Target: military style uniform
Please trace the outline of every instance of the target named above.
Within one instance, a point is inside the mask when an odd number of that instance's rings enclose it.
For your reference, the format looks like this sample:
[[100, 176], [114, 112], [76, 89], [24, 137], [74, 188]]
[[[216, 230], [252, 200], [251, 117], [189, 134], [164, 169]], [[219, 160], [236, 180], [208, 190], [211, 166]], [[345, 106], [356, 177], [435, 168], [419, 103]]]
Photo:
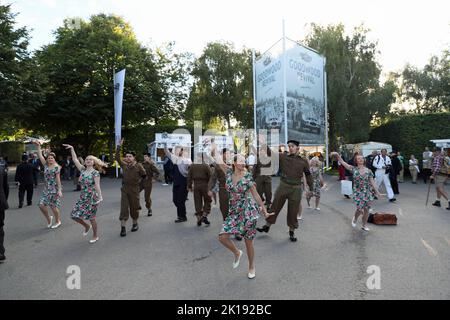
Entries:
[[211, 199], [208, 195], [208, 184], [210, 180], [211, 176], [211, 171], [209, 165], [205, 164], [193, 164], [189, 167], [187, 185], [190, 190], [193, 186], [195, 208], [198, 221], [200, 221], [203, 217], [207, 217], [210, 213], [211, 209]]
[[283, 154], [280, 154], [279, 162], [281, 174], [280, 184], [276, 191], [273, 203], [270, 211], [276, 213], [265, 220], [271, 224], [275, 224], [278, 216], [287, 200], [288, 200], [287, 224], [291, 230], [298, 228], [298, 224], [297, 215], [299, 211], [302, 194], [302, 178], [304, 173], [309, 187], [311, 191], [313, 186], [308, 161], [303, 158], [299, 155]]
[[219, 203], [224, 222], [227, 217], [229, 212], [229, 197], [228, 192], [226, 189], [226, 177], [225, 172], [221, 169], [217, 163], [214, 166], [214, 171], [210, 178], [208, 190], [212, 192], [217, 182], [219, 183]]
[[[256, 164], [253, 168], [253, 178], [256, 183], [256, 187], [257, 191], [261, 198], [261, 199], [265, 200], [265, 206], [270, 207], [272, 200], [272, 179], [271, 160], [271, 153], [270, 149], [266, 146], [263, 147], [267, 149], [267, 155], [262, 156], [258, 153], [258, 160]], [[267, 174], [268, 169], [270, 172], [270, 174]]]
[[142, 165], [146, 172], [146, 179], [143, 180], [140, 187], [140, 191], [144, 190], [144, 194], [146, 206], [146, 208], [150, 211], [152, 207], [151, 192], [152, 194], [153, 179], [154, 177], [158, 178], [160, 174], [160, 173], [156, 166], [152, 163], [147, 162], [143, 161]]
[[131, 215], [132, 219], [136, 221], [139, 217], [140, 203], [140, 183], [142, 179], [146, 177], [146, 172], [143, 166], [139, 162], [133, 165], [129, 165], [125, 162], [124, 162], [120, 156], [120, 148], [117, 148], [116, 153], [116, 159], [120, 164], [122, 168], [123, 172], [123, 176], [121, 192], [121, 202], [120, 221], [127, 221]]

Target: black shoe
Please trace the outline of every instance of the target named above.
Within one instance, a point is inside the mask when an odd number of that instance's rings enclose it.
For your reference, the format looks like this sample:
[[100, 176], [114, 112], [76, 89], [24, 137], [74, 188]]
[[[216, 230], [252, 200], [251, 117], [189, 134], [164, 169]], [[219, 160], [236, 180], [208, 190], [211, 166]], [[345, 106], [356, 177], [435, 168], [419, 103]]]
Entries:
[[173, 222], [178, 223], [182, 223], [187, 221], [187, 219], [181, 219], [179, 218]]
[[21, 209], [23, 206], [23, 204], [19, 204], [19, 207], [17, 208]]
[[3, 263], [6, 259], [6, 258], [4, 254], [0, 254], [0, 263]]
[[349, 195], [345, 195], [345, 198], [350, 199], [350, 196]]
[[435, 201], [432, 205], [437, 207], [441, 207], [441, 205], [440, 201]]
[[133, 224], [131, 231], [131, 232], [135, 232], [139, 230], [139, 227], [137, 223], [135, 224]]
[[120, 235], [121, 237], [125, 237], [126, 235], [126, 228], [125, 227], [121, 227], [121, 231]]
[[238, 241], [242, 241], [242, 237], [239, 235], [235, 235], [235, 240]]
[[449, 203], [449, 207], [446, 208], [446, 210], [450, 210], [450, 205]]
[[152, 215], [152, 209], [148, 209], [148, 217], [151, 217]]
[[270, 229], [270, 226], [264, 225], [266, 226], [264, 226], [261, 228], [256, 228], [258, 232], [262, 232], [261, 233], [263, 232], [268, 233]]
[[26, 205], [28, 206], [32, 206], [32, 202], [31, 202]]
[[295, 236], [294, 231], [289, 231], [289, 237], [291, 242], [297, 242], [297, 238]]
[[373, 198], [376, 200], [378, 200], [378, 197], [376, 196]]
[[396, 198], [393, 198], [388, 201], [390, 202], [395, 202], [396, 200]]
[[204, 217], [203, 217], [202, 221], [207, 227], [210, 226], [210, 223], [206, 216]]

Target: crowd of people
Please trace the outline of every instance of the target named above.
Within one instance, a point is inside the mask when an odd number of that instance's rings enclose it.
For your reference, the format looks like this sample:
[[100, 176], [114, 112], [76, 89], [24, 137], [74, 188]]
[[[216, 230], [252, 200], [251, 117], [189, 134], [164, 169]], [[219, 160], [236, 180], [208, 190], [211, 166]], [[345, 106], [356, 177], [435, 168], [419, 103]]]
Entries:
[[[248, 278], [252, 279], [256, 277], [254, 241], [257, 233], [270, 233], [287, 201], [287, 224], [290, 242], [297, 242], [296, 231], [302, 218], [302, 197], [304, 192], [310, 209], [320, 212], [321, 191], [325, 188], [322, 163], [317, 156], [310, 159], [300, 156], [300, 141], [292, 140], [276, 149], [270, 148], [261, 135], [257, 147], [252, 147], [253, 159], [227, 149], [219, 150], [217, 145], [213, 144], [208, 152], [195, 154], [194, 164], [187, 149], [177, 147], [172, 150], [165, 148], [164, 171], [164, 185], [172, 185], [172, 198], [177, 214], [175, 224], [188, 222], [186, 206], [189, 192], [193, 193], [197, 226], [210, 226], [209, 216], [214, 202], [218, 200], [223, 222], [218, 239], [233, 255], [233, 269], [239, 266], [243, 252], [230, 238], [245, 242], [248, 260]], [[370, 231], [367, 224], [373, 201], [383, 197], [379, 190], [383, 184], [389, 201], [394, 202], [399, 192], [398, 183], [404, 182], [405, 160], [399, 152], [389, 154], [384, 149], [365, 157], [357, 151], [348, 162], [339, 153], [333, 152], [329, 156], [340, 164], [340, 179], [348, 179], [353, 182], [352, 195], [356, 208], [351, 224], [354, 229], [362, 216], [361, 229], [366, 232]], [[37, 183], [36, 173], [42, 171], [44, 178], [44, 186], [39, 202], [39, 207], [46, 221], [47, 229], [58, 229], [62, 223], [60, 208], [63, 195], [62, 181], [62, 167], [56, 160], [56, 155], [48, 148], [42, 150], [40, 142], [34, 142], [38, 150], [30, 159], [25, 154], [16, 171], [15, 180], [19, 186], [19, 208], [23, 207], [26, 193], [27, 206], [32, 205], [33, 188]], [[122, 153], [123, 139], [116, 150], [115, 160], [121, 165], [122, 179], [120, 217], [120, 237], [127, 237], [127, 223], [131, 216], [132, 223], [131, 232], [139, 231], [140, 194], [143, 190], [148, 217], [153, 216], [151, 196], [153, 181], [161, 176], [149, 154], [144, 154], [144, 162], [138, 162], [134, 151], [128, 150]], [[66, 168], [74, 167], [73, 171], [69, 170], [66, 177], [70, 179], [72, 172], [79, 172], [77, 179], [81, 195], [71, 211], [71, 219], [83, 227], [82, 233], [85, 237], [92, 231], [91, 245], [99, 241], [96, 217], [99, 206], [103, 200], [100, 178], [106, 167], [105, 161], [89, 154], [84, 160], [77, 155], [73, 145], [62, 145], [71, 152], [65, 164]], [[438, 148], [431, 155], [427, 149], [422, 171], [426, 172], [426, 180], [435, 182], [437, 198], [433, 205], [440, 207], [442, 199], [449, 201], [444, 185], [449, 175], [450, 161]], [[7, 201], [9, 190], [7, 180], [7, 167], [4, 163], [0, 173], [0, 261], [4, 261], [3, 235], [4, 212], [8, 207]], [[419, 165], [415, 157], [411, 155], [408, 168], [411, 173], [413, 183], [417, 183]], [[272, 177], [279, 175], [281, 181], [273, 195], [272, 191]], [[259, 228], [257, 222], [261, 215], [265, 221]], [[314, 198], [314, 209], [311, 202]]]

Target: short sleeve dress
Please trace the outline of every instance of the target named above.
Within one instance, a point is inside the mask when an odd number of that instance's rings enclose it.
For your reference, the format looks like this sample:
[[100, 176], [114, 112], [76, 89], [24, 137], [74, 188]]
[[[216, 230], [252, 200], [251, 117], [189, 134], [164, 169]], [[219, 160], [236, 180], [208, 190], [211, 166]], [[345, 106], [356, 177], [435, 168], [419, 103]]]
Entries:
[[229, 214], [223, 224], [221, 234], [235, 234], [243, 236], [246, 240], [253, 240], [256, 234], [257, 219], [259, 218], [259, 211], [257, 205], [250, 192], [250, 188], [254, 185], [254, 182], [251, 173], [247, 172], [241, 180], [234, 185], [232, 180], [233, 170], [229, 169], [226, 174], [226, 189], [229, 194]]
[[60, 209], [61, 205], [61, 200], [58, 194], [58, 189], [56, 180], [56, 176], [60, 173], [60, 167], [56, 166], [51, 169], [46, 165], [44, 168], [44, 176], [45, 182], [44, 189], [39, 202], [39, 205], [50, 206], [48, 207]]
[[374, 194], [369, 179], [371, 176], [373, 179], [373, 175], [372, 171], [366, 168], [363, 175], [357, 167], [353, 167], [353, 200], [354, 200], [358, 210], [362, 210], [370, 208], [371, 204], [374, 200]]
[[320, 176], [321, 178], [321, 173], [320, 169], [316, 168], [310, 168], [311, 175], [313, 183], [313, 187], [312, 192], [314, 197], [320, 197], [321, 195], [321, 181]]
[[91, 220], [95, 219], [98, 207], [98, 195], [95, 189], [95, 177], [100, 177], [100, 173], [96, 170], [88, 172], [83, 168], [80, 175], [79, 182], [81, 186], [81, 191], [79, 200], [76, 203], [71, 213], [71, 218], [74, 219]]

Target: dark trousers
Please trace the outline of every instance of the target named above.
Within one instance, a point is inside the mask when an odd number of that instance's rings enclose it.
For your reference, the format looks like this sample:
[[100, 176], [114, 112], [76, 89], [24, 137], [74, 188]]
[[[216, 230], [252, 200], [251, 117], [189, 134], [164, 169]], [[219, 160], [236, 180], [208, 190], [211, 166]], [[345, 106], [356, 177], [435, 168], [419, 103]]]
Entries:
[[431, 169], [423, 169], [422, 171], [422, 175], [424, 183], [426, 184], [428, 180], [431, 175]]
[[0, 254], [3, 255], [4, 255], [5, 251], [4, 244], [4, 227], [5, 211], [1, 209], [0, 210]]
[[272, 202], [272, 181], [271, 176], [259, 176], [255, 179], [257, 191], [261, 198], [265, 200], [265, 202], [266, 206], [270, 206]]
[[30, 205], [32, 204], [33, 190], [33, 185], [22, 185], [22, 183], [19, 187], [19, 205], [22, 206], [24, 202], [25, 191], [27, 194], [27, 204]]
[[168, 184], [172, 183], [172, 178], [171, 171], [169, 170], [164, 170], [165, 183]]
[[398, 195], [399, 193], [399, 188], [398, 181], [396, 177], [390, 177], [390, 181], [392, 189], [395, 195]]
[[194, 180], [194, 201], [196, 213], [196, 215], [199, 219], [204, 216], [208, 216], [210, 214], [211, 208], [211, 204], [212, 200], [208, 195], [208, 182], [195, 182]]
[[38, 171], [35, 171], [34, 169], [32, 176], [33, 174], [33, 181], [35, 186], [39, 185], [38, 184]]
[[173, 202], [177, 208], [177, 217], [182, 220], [186, 220], [187, 219], [186, 212], [186, 204], [188, 192], [187, 187], [187, 185], [179, 185], [175, 186], [174, 184], [173, 189]]
[[224, 222], [228, 216], [229, 212], [229, 196], [228, 191], [224, 188], [220, 188], [219, 191], [219, 200], [220, 208], [223, 218]]
[[141, 193], [143, 189], [144, 191], [144, 195], [146, 206], [146, 207], [149, 211], [152, 207], [152, 203], [151, 196], [153, 184], [151, 179], [149, 182], [147, 180], [146, 182], [141, 188]]

